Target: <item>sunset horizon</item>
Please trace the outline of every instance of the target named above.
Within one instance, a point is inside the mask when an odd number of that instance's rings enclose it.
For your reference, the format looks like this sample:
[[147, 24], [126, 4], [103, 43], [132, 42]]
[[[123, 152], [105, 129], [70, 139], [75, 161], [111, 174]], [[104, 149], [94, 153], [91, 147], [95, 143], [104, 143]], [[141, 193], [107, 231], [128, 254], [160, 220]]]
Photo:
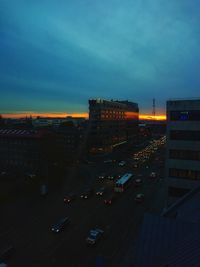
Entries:
[[[52, 112], [47, 113], [31, 112], [23, 112], [21, 113], [1, 113], [2, 118], [9, 119], [20, 119], [28, 117], [37, 118], [37, 117], [46, 118], [64, 118], [68, 117], [79, 118], [81, 117], [82, 118], [88, 119], [89, 115], [90, 114], [86, 112], [78, 113], [64, 113], [58, 112], [50, 113]], [[142, 120], [159, 120], [163, 121], [166, 120], [166, 116], [165, 114], [161, 114], [153, 116], [152, 114], [139, 114], [139, 119]]]

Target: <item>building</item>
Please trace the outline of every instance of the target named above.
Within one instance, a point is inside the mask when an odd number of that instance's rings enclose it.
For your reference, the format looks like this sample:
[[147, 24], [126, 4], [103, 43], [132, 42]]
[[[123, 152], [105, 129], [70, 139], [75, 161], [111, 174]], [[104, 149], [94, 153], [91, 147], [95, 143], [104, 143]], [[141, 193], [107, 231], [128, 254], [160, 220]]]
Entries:
[[112, 151], [113, 148], [121, 144], [128, 142], [133, 142], [136, 137], [137, 133], [139, 112], [138, 104], [133, 102], [125, 101], [111, 101], [100, 99], [93, 99], [89, 101], [89, 139], [89, 151], [92, 153], [105, 152]]
[[38, 174], [43, 176], [47, 174], [47, 170], [49, 166], [54, 162], [56, 155], [53, 140], [54, 140], [52, 134], [46, 131], [42, 130], [35, 130], [13, 129], [6, 129], [2, 128], [0, 131], [0, 169], [2, 173], [2, 171], [11, 172], [15, 174], [20, 173], [18, 174], [31, 173]]
[[200, 98], [195, 100], [171, 100], [167, 101], [167, 145], [166, 154], [167, 152], [166, 161], [166, 174], [168, 190], [168, 197], [167, 204], [169, 205], [175, 201], [178, 198], [182, 196], [195, 187], [200, 184]]
[[200, 208], [200, 186], [198, 186], [192, 190], [177, 201], [167, 209], [160, 215], [148, 213], [144, 213], [144, 218], [137, 237], [126, 257], [129, 261], [124, 262], [122, 266], [147, 267], [180, 267], [184, 266], [191, 267], [199, 267], [200, 257], [200, 216], [199, 212]]

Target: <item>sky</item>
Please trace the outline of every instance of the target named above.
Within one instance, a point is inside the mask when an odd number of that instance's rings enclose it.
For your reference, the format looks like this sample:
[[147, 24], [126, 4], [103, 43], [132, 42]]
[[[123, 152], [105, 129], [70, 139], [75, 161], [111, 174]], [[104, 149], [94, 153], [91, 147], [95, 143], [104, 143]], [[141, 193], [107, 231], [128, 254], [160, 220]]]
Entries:
[[84, 113], [88, 112], [88, 99], [95, 98], [126, 100], [138, 102], [141, 114], [152, 114], [152, 99], [155, 98], [156, 104], [156, 114], [164, 114], [166, 100], [173, 98], [188, 98], [199, 97], [200, 87], [200, 26], [200, 0], [100, 0], [61, 0], [57, 1], [47, 0], [0, 0], [0, 113]]

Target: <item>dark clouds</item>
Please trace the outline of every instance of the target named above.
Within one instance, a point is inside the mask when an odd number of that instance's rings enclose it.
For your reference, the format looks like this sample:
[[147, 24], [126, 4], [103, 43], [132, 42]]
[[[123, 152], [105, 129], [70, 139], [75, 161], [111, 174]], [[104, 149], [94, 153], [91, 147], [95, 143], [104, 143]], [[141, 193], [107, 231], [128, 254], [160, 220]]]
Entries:
[[151, 101], [154, 96], [161, 111], [165, 106], [165, 99], [173, 97], [193, 97], [197, 95], [200, 84], [198, 72], [200, 68], [200, 56], [199, 52], [200, 40], [199, 28], [200, 22], [198, 1], [177, 0], [179, 1], [149, 0], [125, 0], [79, 1], [46, 1], [12, 1], [1, 0], [0, 5], [0, 84], [1, 96], [0, 100], [1, 112], [30, 110], [37, 111], [52, 111], [75, 112], [87, 111], [87, 98], [95, 97], [127, 99], [139, 102], [141, 112], [151, 111]]

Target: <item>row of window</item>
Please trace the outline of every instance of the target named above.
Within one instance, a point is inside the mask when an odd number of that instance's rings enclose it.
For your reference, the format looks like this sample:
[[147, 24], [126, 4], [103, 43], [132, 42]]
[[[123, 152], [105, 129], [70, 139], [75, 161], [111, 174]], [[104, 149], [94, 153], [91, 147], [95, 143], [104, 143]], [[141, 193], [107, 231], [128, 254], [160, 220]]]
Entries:
[[174, 159], [191, 160], [196, 160], [200, 161], [200, 151], [184, 150], [176, 150], [172, 149], [174, 150], [169, 150], [169, 157], [170, 159]]
[[170, 168], [169, 171], [169, 177], [171, 177], [183, 179], [196, 180], [200, 180], [200, 171], [196, 170], [179, 169], [174, 168]]
[[200, 110], [189, 110], [185, 111], [184, 110], [180, 111], [171, 111], [170, 114], [170, 120], [173, 121], [199, 121], [200, 119]]
[[170, 133], [170, 138], [171, 140], [175, 140], [192, 141], [200, 141], [200, 131], [196, 131], [184, 130], [171, 130]]

